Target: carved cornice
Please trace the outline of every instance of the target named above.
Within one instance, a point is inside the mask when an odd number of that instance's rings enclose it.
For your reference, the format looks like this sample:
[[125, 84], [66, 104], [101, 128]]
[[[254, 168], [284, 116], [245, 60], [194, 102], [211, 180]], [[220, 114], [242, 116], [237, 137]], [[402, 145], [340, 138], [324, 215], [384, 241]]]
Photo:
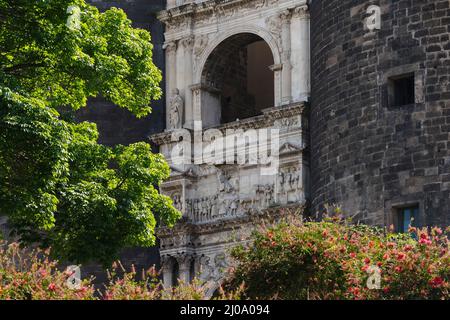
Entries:
[[[298, 115], [304, 115], [306, 109], [304, 103], [295, 103], [278, 107], [264, 109], [262, 115], [257, 116], [229, 123], [204, 129], [217, 129], [221, 131], [225, 134], [227, 130], [232, 129], [236, 130], [241, 129], [245, 130], [252, 129], [268, 128], [274, 125], [274, 122], [279, 119], [291, 117]], [[174, 131], [173, 130], [151, 135], [149, 138], [152, 142], [158, 145], [170, 144], [177, 141], [172, 141], [172, 135]], [[188, 129], [190, 133], [192, 130]], [[187, 128], [182, 130], [188, 130]]]
[[[237, 14], [241, 10], [247, 9], [249, 11], [259, 9], [266, 7], [275, 7], [279, 6], [279, 3], [285, 0], [207, 0], [202, 2], [185, 4], [162, 11], [158, 14], [158, 19], [164, 23], [165, 23], [168, 29], [177, 28], [183, 29], [188, 28], [190, 23], [203, 20], [208, 21], [212, 16], [221, 17], [223, 16], [228, 17]], [[292, 2], [292, 7], [303, 2], [301, 8], [305, 7], [307, 8], [306, 1], [284, 1], [287, 2]], [[296, 11], [299, 12], [300, 8]]]
[[214, 12], [218, 12], [239, 6], [240, 7], [251, 3], [263, 5], [266, 3], [266, 0], [208, 0], [198, 3], [191, 3], [185, 4], [178, 6], [162, 11], [158, 14], [158, 19], [164, 22], [181, 18], [194, 15], [210, 14]]

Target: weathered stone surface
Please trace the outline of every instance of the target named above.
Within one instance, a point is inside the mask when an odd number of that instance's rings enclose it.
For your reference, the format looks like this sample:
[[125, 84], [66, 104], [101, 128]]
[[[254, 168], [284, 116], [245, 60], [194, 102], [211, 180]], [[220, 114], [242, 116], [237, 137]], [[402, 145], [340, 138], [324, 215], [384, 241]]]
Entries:
[[[408, 204], [419, 204], [420, 216], [416, 221], [419, 225], [448, 225], [450, 221], [450, 199], [446, 174], [449, 170], [450, 60], [449, 35], [450, 2], [435, 0], [414, 1], [406, 0], [394, 1], [328, 0], [324, 1], [311, 1], [312, 92], [311, 117], [311, 140], [312, 206], [314, 210], [322, 210], [325, 203], [339, 203], [350, 214], [365, 223], [381, 225], [390, 225], [396, 207]], [[389, 106], [388, 89], [388, 78], [411, 72], [415, 75], [415, 104], [401, 107]], [[365, 27], [366, 9], [373, 4], [381, 6], [381, 30], [370, 31]]]
[[[77, 114], [79, 120], [93, 121], [97, 124], [100, 134], [100, 142], [107, 145], [126, 144], [146, 140], [149, 135], [156, 132], [161, 132], [165, 127], [165, 109], [164, 96], [159, 100], [152, 103], [152, 113], [148, 116], [142, 119], [138, 119], [128, 111], [115, 106], [100, 97], [92, 99], [88, 102], [88, 107], [80, 110]], [[130, 0], [124, 1], [90, 0], [89, 2], [98, 7], [101, 12], [111, 7], [115, 7], [123, 9], [132, 22], [134, 27], [146, 29], [151, 33], [152, 43], [154, 45], [153, 56], [153, 61], [164, 73], [165, 69], [165, 63], [164, 52], [162, 48], [164, 40], [164, 25], [156, 19], [156, 13], [165, 8], [165, 0]], [[164, 89], [164, 81], [160, 84]]]

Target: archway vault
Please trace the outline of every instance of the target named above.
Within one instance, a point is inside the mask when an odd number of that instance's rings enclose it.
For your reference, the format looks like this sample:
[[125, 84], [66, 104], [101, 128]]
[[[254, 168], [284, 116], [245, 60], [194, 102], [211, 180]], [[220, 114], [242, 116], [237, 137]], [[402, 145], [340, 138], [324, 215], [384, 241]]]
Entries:
[[270, 32], [258, 26], [248, 25], [244, 25], [227, 29], [226, 31], [217, 33], [214, 38], [210, 41], [198, 60], [197, 65], [194, 76], [194, 83], [201, 83], [202, 73], [208, 58], [215, 49], [224, 41], [232, 36], [244, 33], [252, 34], [259, 37], [267, 43], [271, 50], [275, 66], [276, 65], [281, 64], [281, 58], [280, 49], [278, 44], [276, 40]]
[[263, 109], [270, 108], [276, 106], [275, 95], [275, 79], [274, 72], [271, 68], [274, 64], [274, 56], [269, 45], [263, 38], [256, 34], [247, 32], [241, 32], [232, 35], [218, 43], [210, 52], [203, 66], [200, 79], [201, 86], [210, 92], [202, 94], [202, 103], [201, 110], [203, 123], [208, 126], [231, 122], [240, 119], [250, 118], [261, 114]]

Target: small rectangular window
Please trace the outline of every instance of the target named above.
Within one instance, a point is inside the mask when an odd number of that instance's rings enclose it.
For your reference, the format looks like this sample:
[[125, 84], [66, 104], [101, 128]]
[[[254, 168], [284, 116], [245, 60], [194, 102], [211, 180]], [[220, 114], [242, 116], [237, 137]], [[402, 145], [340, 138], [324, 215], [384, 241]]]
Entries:
[[409, 227], [414, 225], [414, 220], [416, 220], [418, 216], [419, 209], [417, 205], [412, 207], [408, 207], [402, 208], [398, 210], [397, 225], [397, 232], [402, 233], [407, 233], [409, 228]]
[[415, 79], [414, 74], [409, 74], [395, 77], [389, 79], [389, 98], [391, 106], [399, 106], [410, 105], [415, 103]]

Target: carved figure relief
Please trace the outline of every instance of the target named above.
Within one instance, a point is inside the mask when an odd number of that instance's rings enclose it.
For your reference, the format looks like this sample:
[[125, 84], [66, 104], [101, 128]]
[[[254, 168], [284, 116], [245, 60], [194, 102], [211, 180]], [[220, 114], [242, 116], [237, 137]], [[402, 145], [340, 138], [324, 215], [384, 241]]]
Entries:
[[169, 125], [170, 129], [177, 129], [182, 127], [183, 115], [184, 103], [183, 99], [180, 95], [178, 89], [174, 89], [173, 93], [172, 94], [172, 98], [170, 99], [169, 120]]

